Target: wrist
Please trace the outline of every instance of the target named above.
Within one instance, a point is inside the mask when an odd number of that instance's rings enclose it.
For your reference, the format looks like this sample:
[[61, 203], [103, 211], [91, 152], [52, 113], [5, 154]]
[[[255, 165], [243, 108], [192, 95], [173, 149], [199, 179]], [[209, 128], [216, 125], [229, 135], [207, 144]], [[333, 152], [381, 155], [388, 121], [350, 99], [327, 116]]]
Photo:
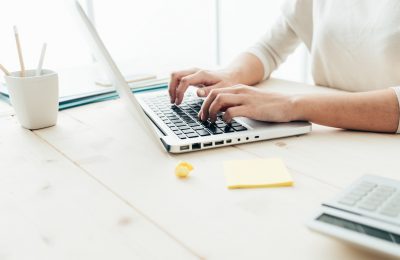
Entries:
[[222, 69], [220, 72], [224, 74], [226, 79], [232, 83], [235, 84], [242, 84], [241, 79], [241, 71], [237, 68], [232, 67], [229, 67]]
[[307, 103], [304, 96], [297, 95], [291, 97], [291, 104], [292, 110], [291, 115], [291, 121], [309, 121], [309, 118], [306, 111]]

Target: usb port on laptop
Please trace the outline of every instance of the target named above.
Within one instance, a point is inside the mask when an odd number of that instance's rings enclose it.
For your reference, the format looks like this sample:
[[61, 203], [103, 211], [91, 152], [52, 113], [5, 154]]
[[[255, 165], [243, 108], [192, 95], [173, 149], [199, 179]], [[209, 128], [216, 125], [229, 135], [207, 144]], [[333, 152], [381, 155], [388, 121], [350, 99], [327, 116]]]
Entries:
[[201, 147], [201, 143], [194, 143], [193, 145], [192, 143], [192, 147], [193, 151], [195, 149], [200, 149]]
[[216, 140], [215, 145], [220, 145], [224, 144], [224, 143], [223, 139], [222, 141], [217, 141]]
[[203, 147], [211, 147], [212, 146], [212, 142], [207, 142], [209, 143], [205, 143], [204, 142]]
[[189, 145], [184, 145], [186, 146], [180, 146], [180, 150], [182, 151], [185, 150], [189, 150]]

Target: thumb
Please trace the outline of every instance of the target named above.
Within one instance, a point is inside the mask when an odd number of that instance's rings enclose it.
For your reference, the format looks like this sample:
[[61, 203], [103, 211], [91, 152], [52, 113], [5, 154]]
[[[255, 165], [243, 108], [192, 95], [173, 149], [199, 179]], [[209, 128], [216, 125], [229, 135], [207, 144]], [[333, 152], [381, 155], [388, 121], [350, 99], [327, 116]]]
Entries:
[[200, 97], [204, 97], [208, 96], [208, 95], [211, 91], [212, 90], [217, 88], [221, 88], [224, 87], [224, 84], [221, 82], [218, 83], [210, 86], [205, 87], [203, 84], [203, 87], [199, 87], [197, 91], [197, 95]]

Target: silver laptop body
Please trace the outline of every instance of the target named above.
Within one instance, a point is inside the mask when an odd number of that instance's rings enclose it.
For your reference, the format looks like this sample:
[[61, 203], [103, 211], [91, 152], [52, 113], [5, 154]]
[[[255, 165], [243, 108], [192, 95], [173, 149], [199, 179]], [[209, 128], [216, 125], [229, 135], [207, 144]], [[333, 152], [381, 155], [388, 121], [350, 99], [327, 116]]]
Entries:
[[167, 90], [158, 90], [138, 93], [134, 94], [122, 75], [91, 22], [82, 8], [78, 1], [75, 1], [75, 8], [78, 12], [80, 19], [83, 23], [85, 30], [83, 30], [95, 53], [96, 58], [101, 62], [109, 77], [116, 89], [121, 99], [123, 99], [129, 110], [136, 120], [143, 123], [143, 127], [147, 127], [150, 132], [159, 138], [164, 148], [169, 152], [174, 153], [181, 153], [251, 142], [304, 134], [311, 132], [311, 124], [307, 122], [275, 123], [270, 123], [257, 121], [244, 118], [235, 118], [231, 125], [226, 125], [222, 119], [222, 114], [220, 114], [216, 123], [211, 125], [210, 122], [200, 122], [197, 118], [197, 114], [203, 101], [195, 95], [193, 89], [188, 91], [182, 104], [178, 106], [170, 104]]

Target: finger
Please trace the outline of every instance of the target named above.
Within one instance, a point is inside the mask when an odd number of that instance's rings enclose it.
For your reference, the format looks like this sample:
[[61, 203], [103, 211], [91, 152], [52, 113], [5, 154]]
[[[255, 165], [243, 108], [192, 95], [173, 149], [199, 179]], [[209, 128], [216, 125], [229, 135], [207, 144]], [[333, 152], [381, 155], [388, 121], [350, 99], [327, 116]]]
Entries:
[[195, 73], [199, 71], [199, 69], [195, 68], [191, 68], [193, 69], [184, 70], [176, 72], [171, 73], [171, 78], [170, 80], [168, 89], [171, 100], [171, 104], [172, 103], [175, 101], [176, 97], [176, 89], [179, 84], [180, 80], [184, 77]]
[[205, 113], [205, 117], [210, 119], [211, 122], [215, 122], [217, 118], [217, 113], [220, 111], [228, 109], [231, 107], [238, 106], [242, 104], [243, 99], [243, 95], [237, 94], [219, 94], [214, 100], [214, 101], [210, 106], [208, 111], [204, 111]]
[[175, 96], [176, 96], [175, 104], [179, 105], [182, 102], [184, 95], [185, 92], [190, 85], [198, 85], [203, 84], [208, 85], [211, 81], [211, 85], [213, 83], [214, 77], [209, 73], [205, 71], [199, 71], [195, 73], [181, 78], [180, 82], [176, 90]]
[[197, 95], [200, 97], [206, 97], [210, 93], [212, 89], [220, 88], [224, 87], [224, 83], [222, 82], [220, 82], [216, 84], [211, 86], [204, 86], [204, 85], [197, 90]]
[[212, 89], [209, 93], [209, 94], [203, 103], [202, 107], [199, 113], [199, 118], [204, 121], [207, 120], [208, 116], [208, 113], [210, 105], [212, 104], [214, 100], [218, 95], [222, 93], [231, 94], [237, 94], [241, 92], [242, 90], [241, 88], [237, 87], [227, 87], [229, 88], [224, 88]]
[[243, 105], [241, 106], [237, 106], [228, 108], [225, 112], [223, 118], [226, 123], [230, 123], [234, 117], [242, 116], [247, 117], [249, 117], [249, 111], [250, 111], [248, 107]]

